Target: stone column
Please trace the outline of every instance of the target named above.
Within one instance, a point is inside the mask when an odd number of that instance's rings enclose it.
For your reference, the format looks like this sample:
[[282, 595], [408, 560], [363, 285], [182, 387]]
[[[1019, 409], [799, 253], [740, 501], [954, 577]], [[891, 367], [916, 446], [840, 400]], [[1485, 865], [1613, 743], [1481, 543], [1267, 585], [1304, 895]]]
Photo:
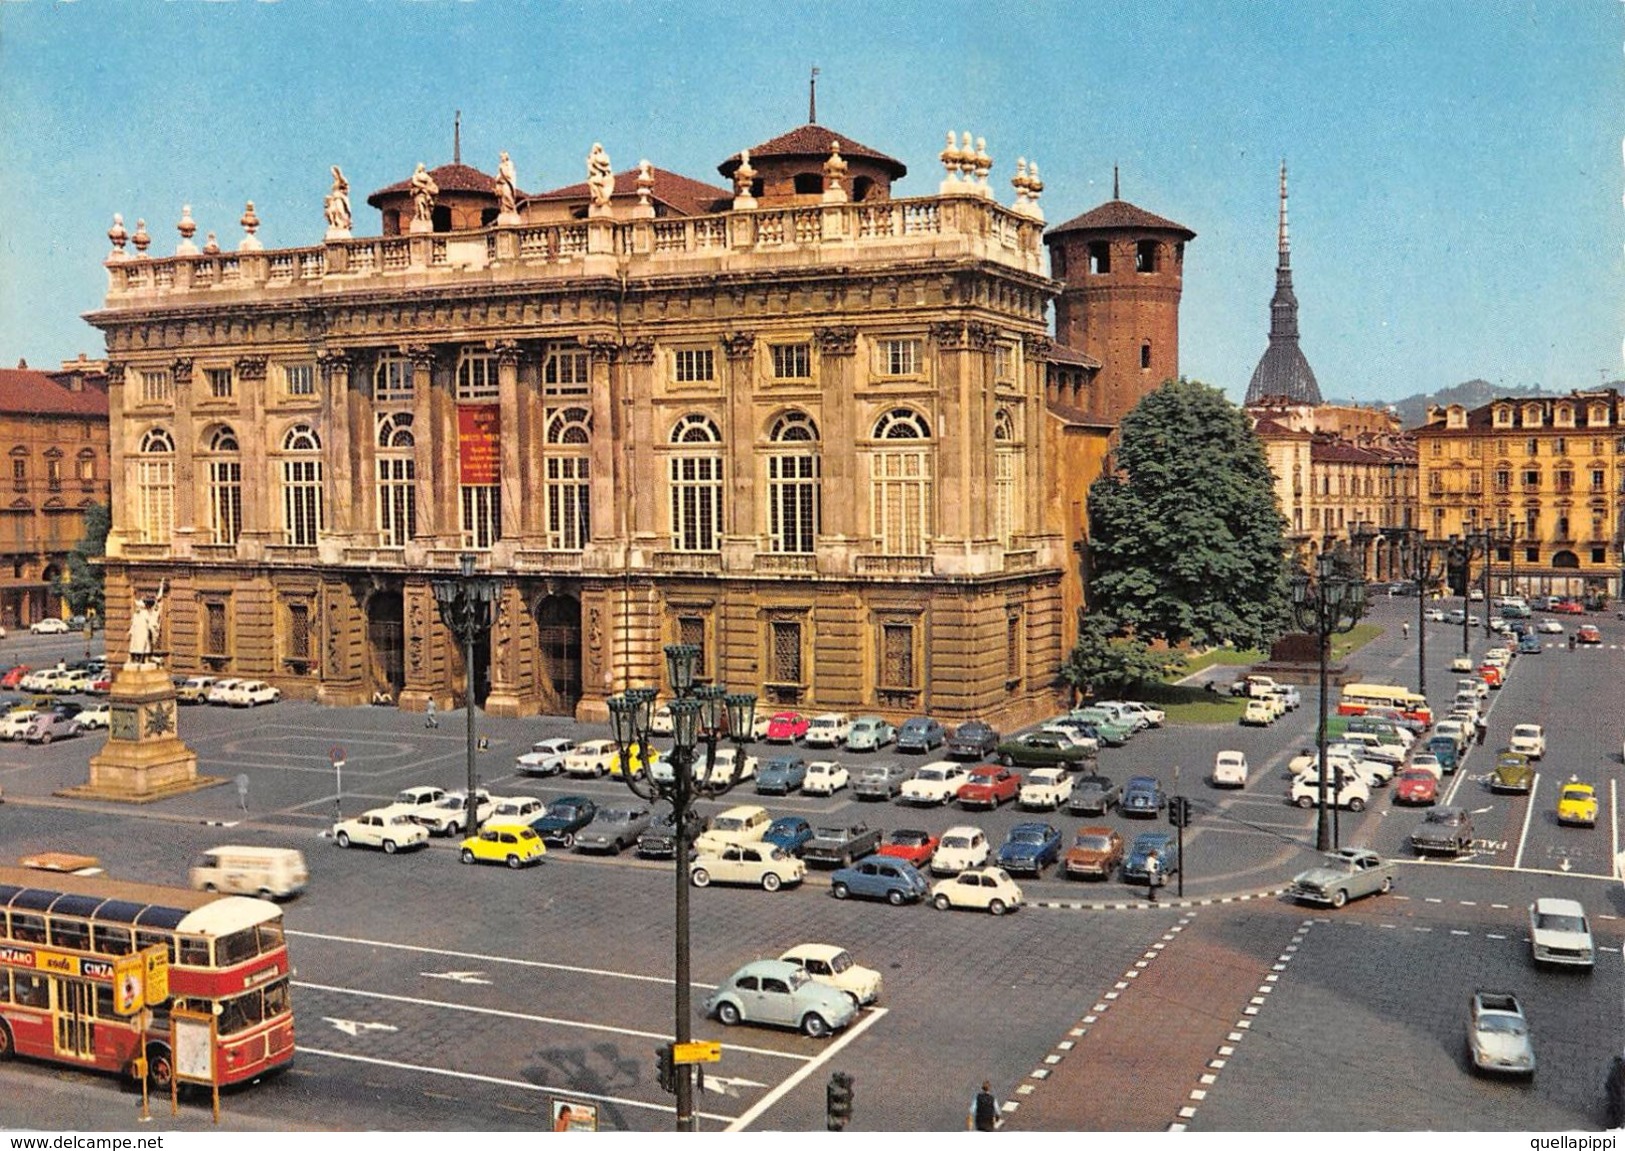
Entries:
[[441, 630], [436, 604], [427, 578], [408, 578], [402, 587], [404, 656], [403, 685], [397, 704], [404, 711], [425, 711], [428, 699], [433, 698], [442, 711], [451, 707], [451, 695], [441, 648], [436, 637]]
[[521, 418], [518, 382], [520, 346], [516, 341], [500, 341], [495, 348], [498, 360], [500, 451], [499, 487], [503, 538], [516, 539], [523, 536], [523, 511], [527, 485], [522, 471], [524, 422]]
[[199, 529], [198, 521], [195, 429], [192, 424], [193, 391], [193, 360], [189, 357], [179, 357], [171, 363], [175, 414], [174, 419], [175, 456], [174, 479], [174, 540], [171, 544], [172, 553], [189, 554], [191, 544]]
[[721, 566], [723, 571], [750, 571], [754, 566], [754, 556], [758, 546], [757, 489], [754, 414], [754, 360], [755, 336], [747, 332], [735, 332], [724, 337], [727, 377], [724, 383], [726, 409], [723, 452], [729, 479], [725, 488], [720, 540]]
[[[935, 390], [939, 404], [932, 429], [933, 464], [931, 521], [926, 528], [934, 551], [949, 549], [962, 552], [970, 540], [987, 537], [986, 494], [992, 487], [976, 460], [988, 460], [991, 446], [978, 432], [976, 414], [981, 405], [968, 394], [979, 376], [976, 366], [978, 338], [969, 330], [983, 325], [968, 325], [955, 319], [931, 324], [929, 351], [936, 352]], [[971, 498], [974, 490], [982, 498]]]
[[520, 616], [524, 611], [524, 603], [517, 587], [510, 581], [502, 581], [498, 593], [498, 611], [490, 635], [491, 686], [485, 705], [486, 713], [496, 716], [518, 716], [526, 713], [525, 705], [521, 698], [518, 663], [518, 646], [521, 635]]
[[417, 484], [417, 536], [430, 547], [457, 547], [457, 508], [459, 481], [455, 406], [452, 402], [455, 367], [432, 346], [417, 345], [407, 349], [414, 366], [413, 422]]
[[323, 409], [327, 417], [322, 439], [323, 494], [326, 511], [325, 535], [341, 537], [341, 543], [350, 543], [356, 530], [357, 488], [354, 464], [355, 438], [351, 425], [350, 396], [350, 373], [353, 361], [347, 353], [323, 352], [318, 358], [325, 398]]
[[[869, 495], [862, 471], [858, 446], [868, 440], [869, 428], [859, 426], [859, 406], [853, 397], [859, 382], [856, 358], [857, 329], [851, 325], [816, 328], [814, 335], [819, 386], [822, 396], [822, 504], [820, 548], [827, 537], [843, 554], [851, 551], [864, 518], [862, 512]], [[839, 569], [850, 571], [850, 561], [843, 558]]]
[[235, 363], [235, 375], [242, 391], [241, 423], [239, 440], [244, 481], [242, 485], [243, 513], [243, 537], [254, 542], [255, 559], [262, 555], [263, 544], [280, 540], [280, 518], [276, 504], [279, 477], [275, 475], [271, 454], [279, 445], [268, 445], [269, 429], [267, 425], [265, 396], [267, 357], [262, 355], [240, 356]]

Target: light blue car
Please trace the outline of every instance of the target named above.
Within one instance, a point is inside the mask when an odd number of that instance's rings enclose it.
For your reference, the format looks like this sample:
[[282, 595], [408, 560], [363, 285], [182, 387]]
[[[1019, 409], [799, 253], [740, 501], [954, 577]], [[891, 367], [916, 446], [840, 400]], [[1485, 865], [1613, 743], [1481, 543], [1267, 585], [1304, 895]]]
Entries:
[[893, 742], [896, 737], [896, 728], [881, 718], [873, 715], [860, 717], [853, 722], [846, 744], [847, 751], [874, 751]]
[[706, 1001], [704, 1010], [727, 1026], [748, 1023], [797, 1029], [813, 1038], [824, 1038], [853, 1021], [859, 1008], [847, 993], [812, 979], [803, 968], [793, 963], [774, 959], [749, 962], [723, 981]]
[[895, 906], [923, 899], [928, 892], [929, 884], [914, 865], [905, 860], [876, 855], [859, 861], [852, 866], [839, 869], [831, 874], [831, 892], [836, 899], [845, 899], [850, 897], [885, 900]]

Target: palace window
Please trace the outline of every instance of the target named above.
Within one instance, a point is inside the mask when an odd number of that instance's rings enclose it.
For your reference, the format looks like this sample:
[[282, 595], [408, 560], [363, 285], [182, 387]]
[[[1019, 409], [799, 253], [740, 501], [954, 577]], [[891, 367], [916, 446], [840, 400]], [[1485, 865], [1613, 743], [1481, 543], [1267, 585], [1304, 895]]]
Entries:
[[915, 690], [918, 686], [916, 669], [914, 625], [907, 623], [886, 623], [881, 626], [878, 688], [882, 690]]
[[1006, 680], [1013, 686], [1022, 678], [1022, 669], [1025, 664], [1023, 615], [1019, 612], [1013, 612], [1007, 618]]
[[874, 352], [874, 371], [878, 376], [917, 376], [921, 370], [920, 341], [916, 339], [900, 339], [883, 339], [876, 342]]
[[1523, 474], [1523, 485], [1525, 491], [1538, 491], [1540, 486], [1540, 472], [1537, 470], [1526, 470]]
[[674, 453], [669, 460], [671, 536], [673, 550], [709, 552], [719, 550], [722, 509], [722, 477], [721, 434], [715, 423], [707, 416], [691, 413], [677, 422], [670, 436], [670, 443], [680, 449], [680, 454]]
[[289, 545], [315, 547], [322, 526], [322, 472], [319, 437], [309, 425], [299, 424], [290, 429], [283, 439], [281, 469], [282, 481], [284, 541]]
[[207, 462], [212, 540], [218, 544], [236, 544], [242, 532], [242, 471], [238, 440], [232, 427], [222, 427], [215, 430], [207, 447], [211, 458]]
[[234, 393], [234, 376], [231, 367], [207, 368], [204, 372], [209, 397], [216, 399], [230, 399]]
[[705, 348], [675, 349], [672, 354], [672, 380], [677, 383], [698, 383], [715, 381], [715, 354], [713, 349]]
[[486, 551], [501, 535], [501, 514], [500, 485], [462, 485], [460, 491], [460, 527], [463, 547]]
[[315, 365], [311, 363], [280, 364], [283, 381], [283, 393], [291, 397], [310, 397], [316, 395], [315, 378]]
[[781, 380], [805, 380], [811, 378], [811, 366], [810, 345], [806, 343], [772, 345], [771, 350], [773, 378]]
[[1590, 474], [1590, 489], [1594, 492], [1602, 492], [1605, 488], [1605, 472], [1600, 469], [1593, 469]]
[[229, 615], [226, 602], [207, 601], [204, 603], [203, 656], [215, 658], [228, 658], [230, 653], [229, 636]]
[[144, 404], [163, 404], [171, 402], [173, 398], [173, 382], [171, 372], [167, 369], [145, 369], [138, 372], [140, 402]]
[[143, 436], [138, 455], [136, 480], [139, 529], [142, 540], [149, 543], [167, 543], [172, 536], [174, 525], [174, 444], [168, 432], [161, 429], [152, 429]]
[[53, 449], [53, 453], [48, 453], [46, 458], [47, 472], [47, 488], [52, 491], [60, 491], [62, 482], [62, 474], [60, 454]]
[[1024, 454], [1017, 436], [1014, 420], [1008, 410], [1000, 409], [995, 412], [993, 435], [993, 524], [995, 537], [1003, 547], [1010, 547], [1014, 537], [1024, 529], [1022, 513], [1024, 490]]
[[543, 377], [544, 395], [551, 396], [585, 395], [590, 391], [590, 355], [586, 350], [574, 345], [554, 345], [549, 347], [543, 361]]
[[[1476, 472], [1471, 472], [1468, 477], [1468, 492], [1473, 495], [1477, 495], [1481, 493], [1482, 485], [1482, 478], [1480, 473]], [[1367, 495], [1371, 494], [1368, 490]]]
[[820, 528], [821, 514], [821, 463], [818, 427], [805, 413], [793, 411], [777, 419], [768, 437], [779, 450], [767, 457], [770, 550], [781, 553], [811, 553]]
[[1537, 438], [1531, 437], [1526, 440], [1526, 455], [1530, 457], [1536, 457], [1538, 454], [1538, 448], [1539, 442]]
[[1553, 453], [1559, 457], [1567, 455], [1567, 442], [1565, 437], [1559, 437], [1555, 438]]
[[802, 682], [802, 627], [799, 621], [774, 620], [770, 622], [769, 682], [783, 684], [798, 684]]
[[415, 371], [413, 362], [405, 356], [381, 356], [376, 365], [373, 377], [373, 389], [374, 401], [380, 404], [409, 403], [413, 400], [415, 391]]
[[1568, 470], [1560, 470], [1554, 475], [1556, 490], [1560, 493], [1567, 493], [1573, 491], [1573, 472]]
[[995, 345], [993, 350], [994, 376], [997, 385], [1013, 386], [1016, 382], [1016, 357], [1014, 345], [1002, 342]]
[[929, 426], [919, 414], [903, 407], [886, 412], [874, 425], [871, 438], [879, 445], [872, 455], [871, 521], [882, 555], [918, 555], [924, 553], [931, 513], [932, 481]]
[[590, 539], [590, 456], [591, 429], [590, 412], [585, 408], [575, 407], [553, 412], [547, 426], [546, 482], [547, 486], [548, 546], [554, 550], [581, 551]]
[[1510, 491], [1511, 479], [1511, 474], [1509, 470], [1497, 470], [1494, 474], [1494, 491], [1499, 494], [1504, 494]]
[[706, 622], [704, 616], [678, 616], [677, 625], [677, 643], [694, 647], [699, 653], [695, 666], [694, 673], [697, 680], [704, 680], [708, 674], [706, 666], [707, 659]]
[[287, 604], [288, 631], [287, 636], [287, 659], [299, 661], [308, 661], [311, 657], [312, 646], [311, 642], [310, 609], [307, 603], [300, 602]]
[[1537, 538], [1539, 534], [1539, 510], [1535, 508], [1525, 510], [1525, 535], [1531, 538]]
[[498, 359], [493, 353], [466, 351], [459, 358], [456, 379], [456, 397], [458, 401], [475, 401], [496, 399], [499, 395]]
[[413, 414], [397, 410], [376, 415], [377, 517], [380, 545], [390, 547], [404, 547], [416, 533], [415, 437], [412, 429]]

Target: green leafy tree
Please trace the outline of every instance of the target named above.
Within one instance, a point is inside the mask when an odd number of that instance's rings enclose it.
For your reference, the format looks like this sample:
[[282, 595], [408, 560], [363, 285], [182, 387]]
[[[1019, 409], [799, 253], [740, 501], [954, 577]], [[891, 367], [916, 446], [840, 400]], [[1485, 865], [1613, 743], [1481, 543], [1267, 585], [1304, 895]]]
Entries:
[[1284, 520], [1276, 505], [1272, 476], [1260, 444], [1241, 410], [1215, 389], [1195, 380], [1169, 381], [1145, 397], [1122, 421], [1115, 463], [1090, 489], [1090, 609], [1115, 622], [1123, 633], [1176, 646], [1232, 643], [1241, 648], [1264, 648], [1287, 629], [1289, 617], [1288, 568]]
[[110, 510], [107, 505], [93, 505], [85, 511], [85, 535], [69, 554], [66, 578], [58, 576], [53, 583], [53, 592], [67, 603], [72, 614], [105, 618], [105, 590], [103, 569], [90, 560], [104, 556], [106, 539], [111, 527]]
[[1073, 688], [1075, 698], [1086, 697], [1091, 693], [1106, 697], [1130, 693], [1141, 684], [1161, 681], [1169, 671], [1183, 663], [1183, 656], [1166, 648], [1155, 649], [1136, 637], [1119, 634], [1112, 623], [1099, 614], [1090, 614], [1081, 619], [1079, 639], [1061, 669], [1061, 678]]

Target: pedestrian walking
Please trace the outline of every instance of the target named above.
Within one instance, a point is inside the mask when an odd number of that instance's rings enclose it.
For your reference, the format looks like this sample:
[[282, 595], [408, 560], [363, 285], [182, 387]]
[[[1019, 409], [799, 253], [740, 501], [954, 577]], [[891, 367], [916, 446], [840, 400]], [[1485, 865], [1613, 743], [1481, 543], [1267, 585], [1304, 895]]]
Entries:
[[1404, 638], [1408, 640], [1410, 633], [1410, 625], [1408, 621], [1402, 623], [1402, 633]]
[[992, 1091], [990, 1081], [984, 1081], [980, 1090], [973, 1097], [967, 1118], [967, 1130], [984, 1131], [995, 1131], [1003, 1124], [999, 1114], [1000, 1105]]
[[439, 726], [436, 701], [432, 697], [427, 700], [425, 726], [428, 729], [437, 729]]
[[1148, 903], [1157, 903], [1157, 890], [1162, 880], [1162, 867], [1158, 853], [1154, 848], [1148, 854], [1145, 865], [1148, 890]]

